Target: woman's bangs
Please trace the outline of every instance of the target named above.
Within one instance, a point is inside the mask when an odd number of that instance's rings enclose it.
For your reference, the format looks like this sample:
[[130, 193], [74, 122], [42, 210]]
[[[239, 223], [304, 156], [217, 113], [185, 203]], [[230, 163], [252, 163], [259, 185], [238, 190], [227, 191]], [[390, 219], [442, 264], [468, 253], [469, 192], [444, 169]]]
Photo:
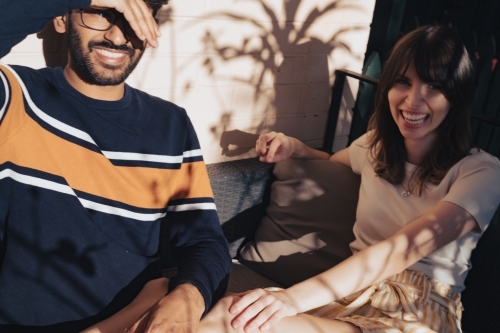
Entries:
[[414, 58], [415, 60], [414, 54], [407, 52], [401, 52], [395, 56], [393, 60], [394, 65], [390, 71], [391, 72], [390, 79], [390, 83], [389, 90], [393, 86], [396, 81], [403, 75], [404, 75], [412, 63], [415, 63]]
[[422, 44], [415, 50], [413, 62], [415, 66], [416, 73], [423, 82], [430, 83], [438, 83], [442, 85], [447, 81], [449, 68], [449, 58], [445, 52], [439, 47], [434, 48], [427, 44]]

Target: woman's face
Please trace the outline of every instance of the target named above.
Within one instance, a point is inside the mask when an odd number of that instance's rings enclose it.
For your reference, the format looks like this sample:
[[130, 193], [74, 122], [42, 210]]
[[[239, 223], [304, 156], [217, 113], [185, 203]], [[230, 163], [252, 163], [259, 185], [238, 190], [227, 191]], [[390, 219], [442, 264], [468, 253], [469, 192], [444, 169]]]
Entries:
[[417, 143], [432, 144], [436, 136], [436, 130], [445, 118], [448, 113], [451, 105], [444, 95], [439, 84], [425, 83], [419, 78], [413, 65], [410, 65], [406, 71], [400, 75], [388, 93], [388, 99], [392, 116], [405, 140], [407, 143], [411, 141]]

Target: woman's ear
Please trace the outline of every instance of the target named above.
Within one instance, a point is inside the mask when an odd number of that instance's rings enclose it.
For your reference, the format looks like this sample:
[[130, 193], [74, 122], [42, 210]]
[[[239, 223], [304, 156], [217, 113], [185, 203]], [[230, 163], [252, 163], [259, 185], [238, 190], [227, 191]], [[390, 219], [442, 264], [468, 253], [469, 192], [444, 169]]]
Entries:
[[53, 19], [54, 25], [56, 32], [61, 33], [65, 33], [67, 30], [67, 14], [66, 14], [62, 16], [59, 16]]

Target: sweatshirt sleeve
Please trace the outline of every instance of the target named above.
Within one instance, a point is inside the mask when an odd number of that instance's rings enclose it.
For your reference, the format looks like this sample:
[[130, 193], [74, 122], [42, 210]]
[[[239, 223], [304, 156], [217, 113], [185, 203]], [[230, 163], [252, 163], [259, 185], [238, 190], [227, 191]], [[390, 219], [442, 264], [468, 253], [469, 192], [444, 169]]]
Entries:
[[72, 9], [87, 7], [91, 4], [91, 0], [52, 0], [48, 1], [32, 0], [0, 0], [0, 59], [10, 52], [11, 48], [23, 40], [27, 35], [41, 31], [52, 19], [68, 12]]
[[[168, 211], [169, 234], [172, 256], [178, 261], [178, 274], [170, 280], [169, 291], [182, 283], [190, 283], [197, 287], [205, 301], [205, 315], [212, 306], [222, 297], [226, 289], [231, 265], [227, 242], [223, 235], [212, 194], [208, 197], [199, 197], [187, 196], [181, 200], [175, 200], [177, 204], [188, 205], [194, 209], [172, 209]], [[187, 137], [184, 154], [185, 158], [184, 162], [189, 168], [189, 164], [197, 163], [200, 168], [192, 168], [189, 187], [194, 188], [199, 187], [210, 188], [206, 167], [202, 160], [200, 147], [191, 123], [187, 118], [186, 129]]]

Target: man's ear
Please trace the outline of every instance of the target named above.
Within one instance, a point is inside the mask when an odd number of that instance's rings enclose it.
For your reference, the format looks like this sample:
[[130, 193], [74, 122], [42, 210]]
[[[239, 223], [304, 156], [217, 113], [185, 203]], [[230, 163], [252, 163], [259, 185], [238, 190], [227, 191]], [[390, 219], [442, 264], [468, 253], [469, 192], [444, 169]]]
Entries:
[[61, 33], [65, 33], [67, 30], [67, 20], [68, 18], [66, 13], [65, 15], [61, 16], [59, 16], [53, 19], [54, 25], [56, 32]]

